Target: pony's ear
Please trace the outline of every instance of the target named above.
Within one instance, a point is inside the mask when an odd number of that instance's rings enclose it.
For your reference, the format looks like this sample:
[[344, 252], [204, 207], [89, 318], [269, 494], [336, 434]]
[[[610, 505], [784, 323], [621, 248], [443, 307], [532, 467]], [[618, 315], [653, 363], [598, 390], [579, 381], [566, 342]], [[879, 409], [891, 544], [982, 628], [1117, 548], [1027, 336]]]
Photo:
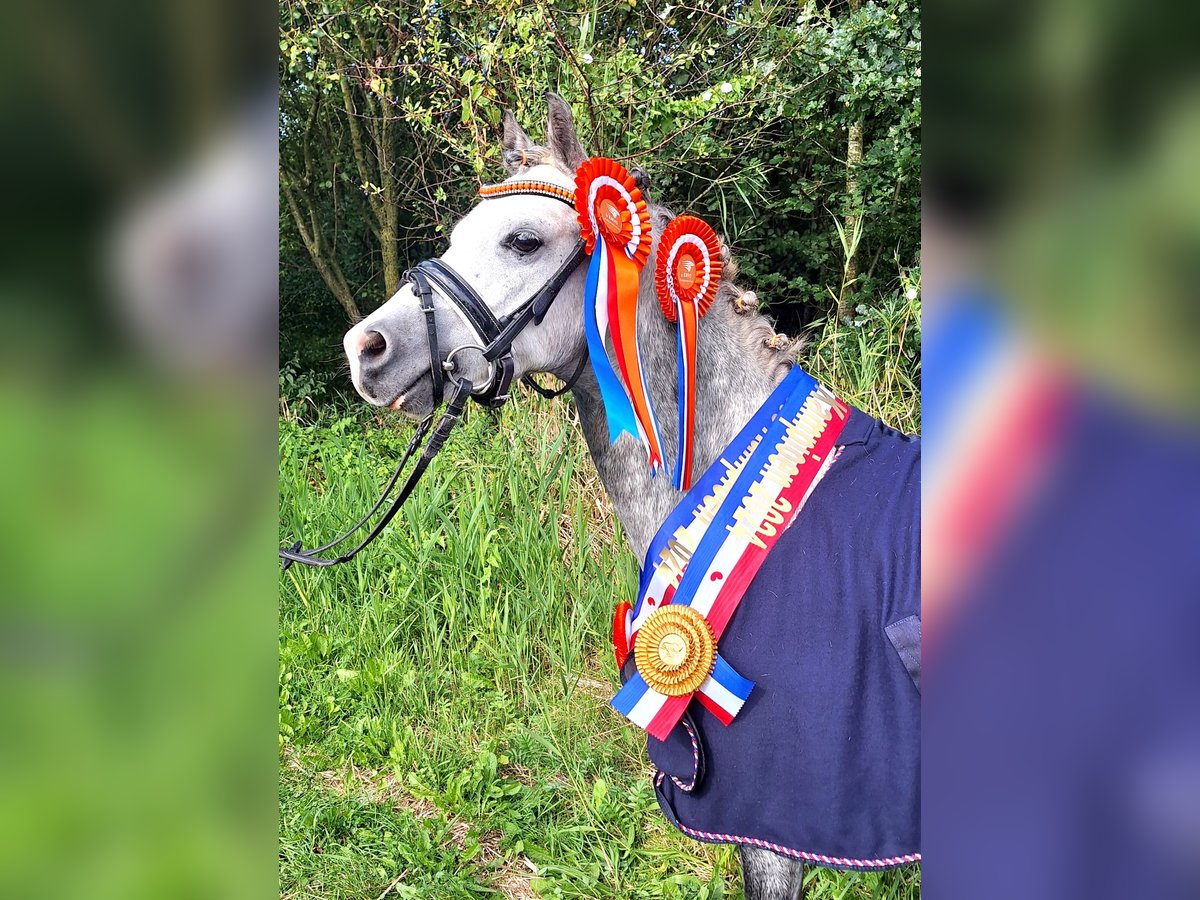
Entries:
[[636, 185], [641, 191], [647, 200], [649, 199], [650, 181], [647, 171], [642, 166], [634, 166], [628, 170]]
[[535, 145], [517, 122], [511, 111], [505, 110], [503, 120], [502, 154], [505, 167], [509, 175], [513, 175], [530, 163], [527, 157], [528, 151]]
[[548, 146], [551, 156], [569, 172], [574, 172], [586, 157], [575, 130], [570, 107], [558, 94], [550, 91], [547, 95], [549, 114], [547, 131], [548, 139]]

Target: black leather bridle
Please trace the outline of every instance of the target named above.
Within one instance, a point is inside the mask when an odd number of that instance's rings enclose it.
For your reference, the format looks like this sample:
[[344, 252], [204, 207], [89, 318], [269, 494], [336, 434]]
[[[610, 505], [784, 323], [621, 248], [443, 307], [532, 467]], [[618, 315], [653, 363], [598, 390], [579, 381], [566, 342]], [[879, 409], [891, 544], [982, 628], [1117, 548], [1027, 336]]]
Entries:
[[[585, 245], [580, 239], [552, 277], [532, 296], [511, 313], [498, 319], [474, 290], [454, 269], [438, 258], [422, 261], [405, 273], [404, 279], [411, 285], [425, 316], [433, 393], [433, 410], [418, 426], [400, 462], [375, 504], [356, 524], [331, 542], [305, 551], [300, 541], [278, 551], [285, 571], [293, 562], [320, 568], [350, 561], [378, 536], [398, 512], [462, 415], [469, 397], [487, 408], [498, 408], [507, 401], [515, 368], [511, 348], [519, 334], [531, 324], [539, 325], [562, 288], [585, 257]], [[437, 293], [449, 301], [476, 336], [476, 342], [457, 346], [444, 353], [439, 341], [433, 295]], [[331, 558], [322, 556], [367, 525], [389, 497], [414, 452], [426, 435], [430, 436], [396, 497], [362, 541], [350, 551]], [[569, 193], [557, 185], [537, 182], [518, 182], [480, 191], [485, 198], [529, 194], [549, 197], [574, 206]], [[479, 352], [488, 365], [488, 381], [479, 387], [460, 375], [456, 356], [468, 350]], [[586, 352], [564, 386], [556, 391], [541, 387], [527, 374], [521, 380], [547, 399], [569, 391], [587, 363]], [[452, 390], [437, 426], [430, 435], [430, 427], [444, 398], [447, 382]]]

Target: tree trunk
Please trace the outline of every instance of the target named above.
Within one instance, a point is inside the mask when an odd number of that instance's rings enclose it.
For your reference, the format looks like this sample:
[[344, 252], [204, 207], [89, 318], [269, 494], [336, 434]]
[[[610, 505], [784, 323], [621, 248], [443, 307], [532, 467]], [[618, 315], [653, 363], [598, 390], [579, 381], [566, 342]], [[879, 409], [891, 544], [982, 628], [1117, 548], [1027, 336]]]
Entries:
[[[860, 118], [851, 123], [848, 129], [846, 163], [847, 167], [846, 184], [847, 211], [844, 220], [844, 229], [847, 242], [844, 264], [844, 276], [838, 302], [838, 317], [843, 323], [853, 319], [856, 292], [855, 283], [858, 277], [858, 247], [863, 204], [856, 170], [863, 160], [863, 143], [864, 121]], [[851, 14], [858, 12], [861, 6], [861, 0], [848, 0]]]
[[345, 311], [351, 321], [358, 321], [362, 316], [344, 275], [320, 232], [306, 227], [296, 194], [292, 187], [284, 180], [282, 186], [289, 212], [299, 235], [323, 281]]
[[398, 241], [399, 209], [397, 197], [397, 178], [392, 159], [393, 121], [385, 104], [380, 104], [383, 120], [380, 125], [377, 150], [382, 200], [380, 207], [381, 216], [378, 237], [380, 244], [384, 271], [385, 297], [391, 298], [400, 287], [401, 268]]
[[380, 230], [378, 236], [381, 248], [385, 289], [385, 300], [391, 298], [396, 293], [400, 286], [401, 264], [397, 236], [393, 227], [385, 224]]
[[326, 261], [324, 257], [311, 254], [315, 266], [323, 280], [338, 300], [346, 313], [350, 322], [357, 322], [363, 318], [361, 313], [346, 282], [338, 264], [332, 260]]

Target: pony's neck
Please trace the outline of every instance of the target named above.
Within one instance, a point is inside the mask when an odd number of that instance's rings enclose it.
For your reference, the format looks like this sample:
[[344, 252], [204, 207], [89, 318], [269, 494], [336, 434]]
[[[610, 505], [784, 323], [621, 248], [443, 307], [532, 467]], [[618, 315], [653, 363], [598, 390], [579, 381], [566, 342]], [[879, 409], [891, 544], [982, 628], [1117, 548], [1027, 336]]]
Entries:
[[[651, 478], [641, 443], [625, 434], [611, 445], [600, 392], [590, 366], [586, 367], [573, 391], [589, 451], [634, 553], [641, 562], [654, 534], [683, 495], [673, 487], [672, 474], [679, 448], [677, 417], [677, 328], [663, 317], [655, 291], [651, 265], [642, 272], [638, 322], [639, 343], [662, 440], [666, 471]], [[693, 478], [698, 478], [717, 458], [788, 371], [790, 363], [766, 345], [774, 333], [767, 319], [755, 313], [738, 313], [730, 301], [737, 289], [725, 282], [715, 301], [701, 322], [698, 336]]]

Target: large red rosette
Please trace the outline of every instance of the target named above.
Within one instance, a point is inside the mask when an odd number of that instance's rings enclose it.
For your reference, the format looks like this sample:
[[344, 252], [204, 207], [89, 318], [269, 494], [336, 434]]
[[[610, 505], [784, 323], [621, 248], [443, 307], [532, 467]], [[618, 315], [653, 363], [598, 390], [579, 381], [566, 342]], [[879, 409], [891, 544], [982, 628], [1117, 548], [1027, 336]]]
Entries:
[[651, 226], [646, 201], [631, 175], [620, 163], [604, 157], [594, 157], [582, 162], [576, 171], [576, 207], [586, 250], [589, 255], [594, 251], [597, 235], [602, 236], [613, 250], [621, 249], [641, 269], [648, 261], [651, 244]]
[[[575, 202], [583, 239], [591, 259], [585, 290], [585, 328], [591, 360], [606, 408], [611, 440], [615, 441], [623, 431], [635, 432], [646, 448], [652, 473], [663, 467], [659, 434], [638, 345], [637, 324], [640, 273], [650, 257], [651, 225], [646, 202], [629, 171], [613, 160], [599, 157], [585, 160], [577, 169]], [[620, 373], [619, 382], [609, 363], [603, 338], [610, 329]]]

